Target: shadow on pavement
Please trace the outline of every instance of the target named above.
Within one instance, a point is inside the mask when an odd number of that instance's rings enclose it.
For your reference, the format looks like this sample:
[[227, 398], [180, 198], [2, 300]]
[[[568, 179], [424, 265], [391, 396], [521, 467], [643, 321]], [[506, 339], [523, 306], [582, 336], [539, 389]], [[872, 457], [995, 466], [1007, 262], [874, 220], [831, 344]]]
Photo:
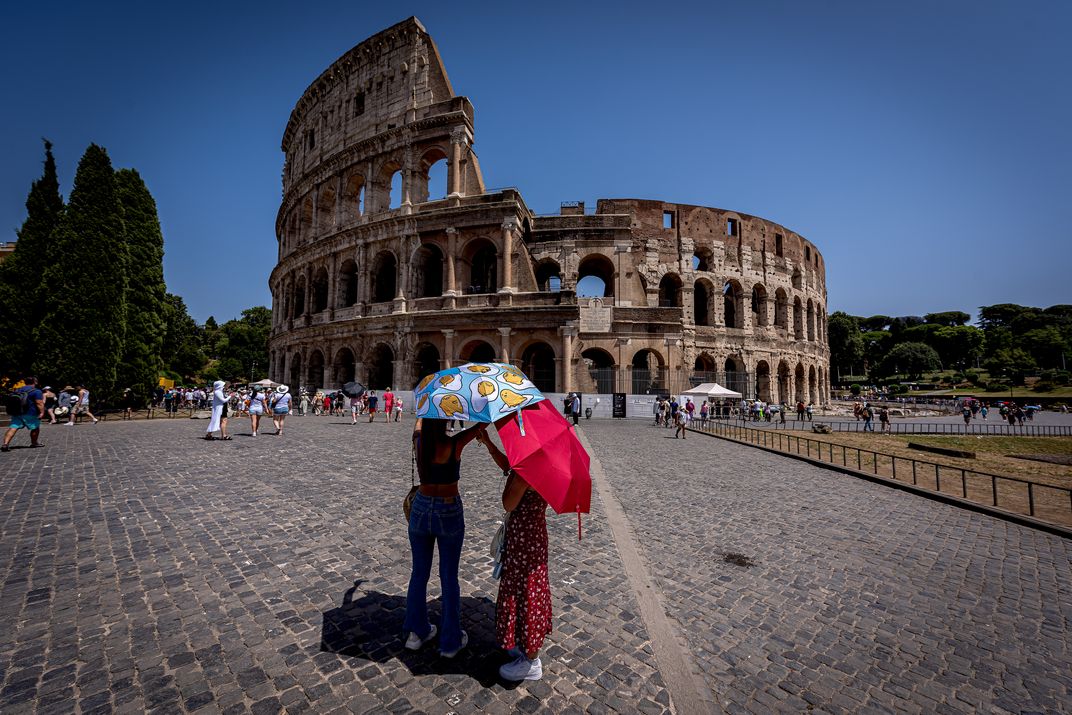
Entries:
[[[402, 662], [414, 675], [435, 674], [467, 674], [486, 688], [498, 683], [507, 688], [517, 687], [499, 680], [498, 667], [510, 659], [496, 646], [494, 635], [495, 605], [489, 598], [461, 597], [462, 625], [469, 635], [468, 646], [452, 659], [439, 656], [436, 640], [419, 651], [409, 651], [403, 647], [402, 625], [404, 621], [406, 594], [387, 594], [376, 591], [367, 592], [354, 601], [354, 596], [362, 581], [358, 580], [343, 594], [342, 605], [323, 613], [320, 650], [356, 659], [355, 669], [360, 667], [360, 661], [384, 662], [395, 660]], [[439, 622], [439, 604], [437, 600], [429, 604], [430, 621]]]

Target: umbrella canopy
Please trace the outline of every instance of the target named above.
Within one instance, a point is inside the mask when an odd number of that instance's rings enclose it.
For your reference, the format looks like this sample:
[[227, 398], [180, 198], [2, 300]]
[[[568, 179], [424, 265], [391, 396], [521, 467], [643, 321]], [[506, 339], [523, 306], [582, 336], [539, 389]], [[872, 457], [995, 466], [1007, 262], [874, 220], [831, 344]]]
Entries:
[[684, 396], [706, 397], [718, 399], [741, 398], [743, 394], [728, 389], [716, 383], [704, 383], [681, 393]]
[[268, 388], [273, 388], [281, 384], [266, 378], [259, 381], [251, 383], [251, 385]]
[[347, 396], [351, 398], [356, 398], [361, 396], [366, 390], [365, 386], [358, 382], [352, 381], [344, 384], [341, 391]]
[[500, 363], [468, 363], [461, 366], [445, 369], [423, 378], [415, 389], [416, 414], [417, 418], [454, 419], [489, 423], [545, 399], [536, 387], [522, 372], [512, 365]]
[[540, 494], [557, 513], [571, 512], [586, 513], [590, 511], [591, 493], [590, 458], [575, 434], [574, 429], [548, 400], [524, 410], [524, 432], [516, 419], [510, 419], [496, 426], [511, 466], [529, 485]]

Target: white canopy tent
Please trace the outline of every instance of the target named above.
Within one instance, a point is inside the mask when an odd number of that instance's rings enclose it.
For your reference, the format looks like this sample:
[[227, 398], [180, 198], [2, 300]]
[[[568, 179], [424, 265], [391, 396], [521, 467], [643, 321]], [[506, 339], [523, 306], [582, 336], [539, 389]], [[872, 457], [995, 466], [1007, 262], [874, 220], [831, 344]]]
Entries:
[[272, 388], [277, 387], [280, 383], [275, 382], [266, 378], [256, 382], [250, 384], [254, 386], [265, 388]]
[[728, 389], [716, 383], [704, 383], [681, 393], [684, 396], [698, 397], [714, 399], [738, 399], [742, 398], [742, 394]]

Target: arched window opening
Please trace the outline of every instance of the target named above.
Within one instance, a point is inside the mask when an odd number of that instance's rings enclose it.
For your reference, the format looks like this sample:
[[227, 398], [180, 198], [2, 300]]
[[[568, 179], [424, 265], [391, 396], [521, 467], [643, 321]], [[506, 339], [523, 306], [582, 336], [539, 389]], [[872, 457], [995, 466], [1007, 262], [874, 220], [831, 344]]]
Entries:
[[778, 366], [777, 389], [778, 392], [777, 397], [778, 401], [788, 405], [792, 400], [790, 388], [790, 369], [788, 365], [785, 361], [781, 361]]
[[303, 276], [298, 279], [295, 287], [294, 304], [294, 315], [296, 318], [305, 314], [305, 298], [306, 288], [304, 276]]
[[793, 310], [794, 338], [797, 340], [803, 340], [805, 335], [805, 329], [803, 313], [803, 307], [799, 297], [794, 298]]
[[540, 391], [551, 392], [556, 391], [555, 370], [555, 356], [552, 348], [545, 343], [540, 342], [529, 346], [522, 352], [522, 370]]
[[713, 358], [709, 355], [705, 353], [701, 353], [696, 358], [694, 362], [692, 375], [690, 377], [690, 384], [694, 386], [705, 383], [712, 383], [718, 381], [718, 376], [716, 370], [716, 364]]
[[617, 369], [613, 357], [604, 350], [597, 348], [590, 348], [582, 352], [581, 356], [590, 377], [595, 386], [595, 391], [600, 394], [612, 394], [615, 390]]
[[659, 288], [659, 307], [681, 307], [682, 303], [681, 298], [681, 280], [675, 273], [666, 273], [660, 281]]
[[755, 394], [759, 400], [766, 402], [770, 402], [772, 398], [771, 389], [771, 373], [769, 364], [765, 361], [759, 361], [756, 366], [755, 385]]
[[392, 349], [387, 345], [380, 343], [370, 352], [366, 361], [368, 375], [367, 388], [375, 390], [384, 390], [390, 387], [393, 381], [394, 361], [394, 354]]
[[461, 359], [465, 362], [476, 362], [480, 363], [495, 362], [497, 359], [497, 355], [493, 346], [486, 342], [481, 340], [474, 340], [465, 345], [459, 354]]
[[818, 393], [818, 381], [815, 366], [809, 367], [808, 392], [808, 402], [814, 404], [819, 402]]
[[312, 240], [313, 232], [313, 219], [314, 215], [313, 202], [312, 198], [307, 196], [302, 203], [300, 223], [300, 227], [301, 243], [306, 243]]
[[614, 266], [609, 258], [600, 254], [592, 254], [582, 259], [578, 268], [577, 297], [612, 297], [614, 293], [614, 277], [615, 273]]
[[299, 388], [303, 385], [301, 377], [302, 375], [302, 358], [300, 353], [295, 353], [292, 357], [291, 361], [289, 379], [290, 386], [296, 394]]
[[418, 384], [421, 379], [426, 376], [435, 373], [441, 369], [441, 363], [440, 354], [438, 350], [435, 346], [428, 343], [423, 343], [417, 348], [414, 364], [415, 374], [413, 377], [413, 385]]
[[814, 304], [810, 298], [807, 303], [807, 339], [812, 342], [816, 341], [815, 314]]
[[357, 303], [358, 290], [357, 271], [356, 263], [351, 259], [346, 259], [340, 268], [338, 294], [338, 303], [344, 307], [351, 307]]
[[342, 387], [345, 383], [350, 382], [355, 380], [355, 357], [353, 352], [348, 348], [342, 348], [336, 354], [333, 361], [335, 387]]
[[328, 305], [328, 274], [326, 268], [320, 267], [314, 274], [312, 289], [313, 304], [312, 309], [312, 313], [318, 313], [327, 309]]
[[803, 365], [798, 363], [795, 370], [794, 391], [793, 398], [794, 402], [807, 402], [805, 379], [805, 371]]
[[479, 239], [470, 243], [466, 248], [470, 272], [469, 281], [467, 285], [466, 292], [470, 294], [493, 293], [498, 290], [497, 281], [497, 252], [495, 246], [489, 241], [485, 239]]
[[435, 297], [442, 295], [443, 291], [443, 268], [444, 260], [443, 253], [436, 244], [425, 243], [418, 249], [415, 262], [417, 269], [414, 275], [416, 294], [418, 298]]
[[396, 295], [397, 268], [395, 256], [390, 251], [382, 251], [376, 257], [373, 264], [372, 289], [373, 302], [379, 303], [392, 301]]
[[798, 267], [798, 269], [794, 269], [791, 280], [793, 288], [798, 289], [802, 289], [802, 276], [801, 272]]
[[665, 390], [665, 379], [662, 356], [656, 350], [644, 349], [634, 355], [631, 363], [632, 367], [632, 394], [662, 394]]
[[313, 390], [325, 388], [324, 382], [325, 362], [323, 353], [319, 350], [315, 350], [309, 355], [308, 376], [308, 386]]
[[400, 169], [391, 175], [389, 183], [389, 197], [388, 208], [393, 210], [401, 206], [403, 198], [403, 175]]
[[775, 301], [775, 325], [784, 329], [788, 327], [788, 300], [786, 292], [781, 288], [776, 290]]
[[545, 259], [538, 264], [535, 271], [537, 286], [540, 291], [551, 292], [558, 292], [561, 288], [561, 269], [557, 262], [549, 259]]
[[724, 319], [724, 324], [726, 328], [731, 328], [738, 329], [742, 327], [742, 318], [740, 309], [740, 305], [742, 298], [742, 290], [739, 284], [735, 281], [726, 281], [723, 287]]
[[343, 192], [343, 214], [346, 220], [353, 220], [364, 214], [365, 210], [364, 204], [365, 194], [365, 181], [363, 176], [359, 174], [352, 174], [345, 182]]
[[768, 318], [767, 293], [765, 287], [760, 284], [757, 284], [753, 287], [751, 299], [751, 308], [753, 316], [753, 326], [762, 327], [768, 325]]
[[743, 364], [735, 357], [726, 358], [724, 365], [724, 380], [723, 385], [729, 389], [738, 392], [747, 398], [751, 393], [748, 383], [747, 373], [744, 369]]
[[694, 285], [694, 324], [698, 326], [706, 326], [711, 325], [710, 304], [710, 294], [706, 284], [702, 281], [696, 281]]
[[447, 194], [447, 155], [442, 148], [436, 146], [428, 150], [422, 157], [419, 163], [419, 178], [416, 186], [411, 189], [411, 198], [416, 203], [439, 200], [445, 198]]
[[333, 230], [336, 224], [336, 190], [334, 184], [334, 178], [329, 183], [325, 184], [319, 191], [317, 203], [318, 207], [318, 235], [322, 235]]
[[711, 267], [713, 263], [713, 252], [708, 248], [702, 247], [695, 250], [692, 260], [693, 271], [712, 271]]

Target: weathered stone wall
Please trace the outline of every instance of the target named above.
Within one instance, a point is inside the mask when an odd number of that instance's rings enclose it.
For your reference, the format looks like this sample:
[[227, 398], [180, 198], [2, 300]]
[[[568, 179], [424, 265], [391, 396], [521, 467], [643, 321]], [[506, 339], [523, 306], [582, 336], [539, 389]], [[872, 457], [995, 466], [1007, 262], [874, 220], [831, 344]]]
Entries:
[[[424, 373], [468, 360], [515, 361], [546, 391], [614, 392], [679, 391], [698, 381], [720, 381], [750, 396], [786, 401], [823, 402], [828, 396], [825, 269], [819, 249], [792, 230], [757, 217], [720, 209], [635, 199], [602, 199], [587, 216], [583, 204], [564, 204], [561, 216], [535, 216], [515, 189], [486, 193], [473, 147], [474, 113], [468, 98], [455, 97], [433, 41], [414, 17], [365, 40], [338, 60], [307, 89], [291, 115], [281, 144], [286, 157], [277, 230], [279, 261], [269, 280], [273, 296], [272, 377], [294, 384], [332, 387], [355, 377], [373, 387], [410, 386]], [[595, 277], [604, 283], [601, 297], [577, 298], [577, 283]], [[429, 186], [432, 165], [446, 162], [446, 186]]]

